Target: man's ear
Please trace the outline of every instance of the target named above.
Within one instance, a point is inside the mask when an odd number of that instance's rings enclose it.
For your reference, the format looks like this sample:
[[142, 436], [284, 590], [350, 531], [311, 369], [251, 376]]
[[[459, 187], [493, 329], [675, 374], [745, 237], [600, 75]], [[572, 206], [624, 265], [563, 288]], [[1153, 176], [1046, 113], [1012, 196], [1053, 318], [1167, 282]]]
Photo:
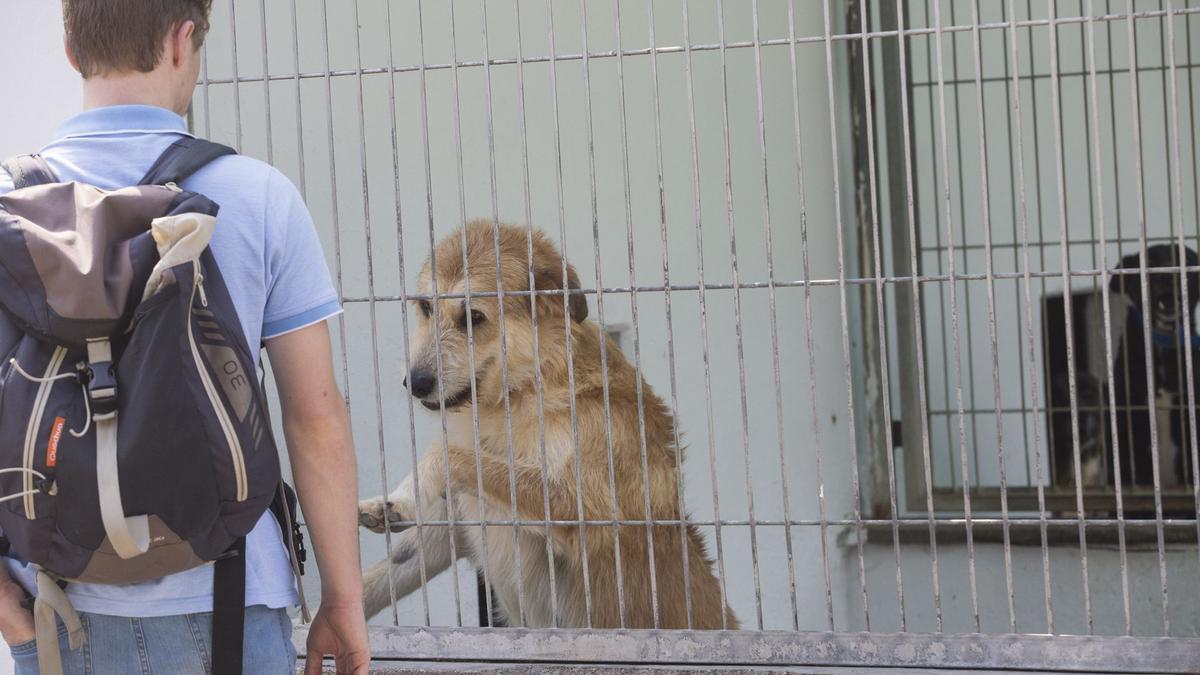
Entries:
[[82, 75], [78, 62], [74, 54], [70, 44], [70, 40], [64, 32], [63, 41], [63, 47], [67, 59], [72, 68], [73, 68]]
[[191, 20], [184, 20], [169, 35], [169, 43], [167, 47], [167, 55], [171, 60], [171, 64], [178, 69], [185, 62], [190, 52], [195, 51], [195, 47], [192, 39], [195, 29], [195, 23]]
[[[561, 267], [545, 267], [535, 271], [534, 279], [537, 290], [543, 290], [562, 289], [562, 282], [563, 276]], [[588, 307], [586, 297], [582, 292], [569, 293], [569, 307], [571, 319], [576, 322], [583, 322], [588, 317]], [[577, 274], [573, 266], [567, 264], [567, 289], [578, 291], [580, 284]], [[557, 313], [561, 311], [562, 301], [558, 295], [540, 296], [545, 301], [541, 305], [550, 308]]]

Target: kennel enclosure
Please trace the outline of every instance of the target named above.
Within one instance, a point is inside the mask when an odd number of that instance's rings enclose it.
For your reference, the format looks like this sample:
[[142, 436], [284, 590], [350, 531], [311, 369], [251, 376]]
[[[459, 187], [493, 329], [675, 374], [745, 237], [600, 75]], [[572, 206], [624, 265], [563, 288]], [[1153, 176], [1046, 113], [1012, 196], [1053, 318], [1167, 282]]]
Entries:
[[[376, 652], [381, 659], [762, 667], [802, 666], [1185, 671], [1199, 663], [1200, 601], [1190, 583], [1200, 571], [1192, 313], [1185, 259], [1113, 273], [1123, 258], [1164, 244], [1173, 251], [1200, 250], [1196, 100], [1200, 5], [1186, 1], [878, 0], [363, 0], [336, 4], [314, 0], [217, 1], [191, 117], [193, 131], [275, 164], [298, 185], [311, 208], [347, 311], [333, 328], [359, 455], [362, 498], [389, 492], [445, 427], [414, 405], [403, 388], [418, 270], [434, 241], [474, 216], [537, 227], [555, 239], [579, 273], [593, 313], [676, 415], [687, 510], [710, 544], [725, 594], [743, 624], [742, 632], [543, 630], [492, 627], [475, 572], [461, 561], [372, 622]], [[1184, 332], [1170, 379], [1120, 355], [1139, 339], [1153, 353], [1156, 336], [1124, 329], [1129, 310], [1109, 285], [1127, 277], [1144, 303], [1156, 279], [1179, 282], [1172, 312]], [[1112, 479], [1123, 452], [1151, 458], [1152, 471]], [[1152, 374], [1138, 403], [1115, 384], [1137, 367]], [[384, 556], [391, 536], [362, 535], [364, 564]], [[1156, 460], [1169, 442], [1183, 454], [1178, 476]], [[1141, 436], [1128, 431], [1134, 419], [1155, 420]], [[421, 527], [479, 527], [463, 521], [419, 523]]]

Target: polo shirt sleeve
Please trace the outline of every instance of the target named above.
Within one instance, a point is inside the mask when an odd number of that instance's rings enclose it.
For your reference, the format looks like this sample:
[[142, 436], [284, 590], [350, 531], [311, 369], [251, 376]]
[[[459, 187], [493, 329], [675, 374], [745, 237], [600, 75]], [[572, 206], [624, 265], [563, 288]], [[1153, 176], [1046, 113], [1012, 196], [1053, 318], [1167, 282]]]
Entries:
[[292, 183], [281, 173], [272, 169], [265, 200], [267, 296], [263, 320], [262, 338], [266, 340], [324, 321], [340, 313], [342, 309], [310, 214], [301, 196]]

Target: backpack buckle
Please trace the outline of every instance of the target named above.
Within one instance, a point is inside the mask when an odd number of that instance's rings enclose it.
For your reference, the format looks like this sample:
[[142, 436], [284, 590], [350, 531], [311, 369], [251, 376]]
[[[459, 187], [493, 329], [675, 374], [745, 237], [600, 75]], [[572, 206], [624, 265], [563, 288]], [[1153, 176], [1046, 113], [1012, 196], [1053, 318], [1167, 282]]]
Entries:
[[93, 417], [99, 419], [117, 412], [117, 382], [112, 361], [111, 344], [108, 339], [88, 340], [88, 381], [86, 387], [93, 413]]

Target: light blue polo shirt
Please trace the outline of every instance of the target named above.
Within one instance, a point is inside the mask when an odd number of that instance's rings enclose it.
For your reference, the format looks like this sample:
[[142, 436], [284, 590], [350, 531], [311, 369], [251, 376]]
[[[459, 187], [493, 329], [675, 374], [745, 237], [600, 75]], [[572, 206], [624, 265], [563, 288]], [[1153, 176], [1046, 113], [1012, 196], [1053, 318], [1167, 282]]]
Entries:
[[[182, 183], [181, 187], [206, 195], [221, 207], [211, 246], [255, 359], [259, 342], [328, 319], [342, 311], [310, 214], [293, 184], [279, 171], [260, 161], [240, 155], [219, 158]], [[108, 190], [136, 184], [170, 143], [187, 134], [184, 118], [156, 106], [128, 106], [96, 107], [69, 119], [60, 126], [53, 141], [39, 151], [61, 181], [78, 181]], [[150, 617], [212, 611], [212, 566], [204, 566], [153, 581], [125, 586], [70, 584], [66, 590], [76, 610], [127, 617]], [[298, 605], [298, 595], [278, 526], [268, 511], [247, 537], [246, 604], [280, 608]], [[33, 589], [33, 572], [19, 560], [8, 559], [9, 570], [26, 588]], [[6, 353], [16, 337], [16, 328], [0, 313], [0, 353]], [[0, 195], [14, 188], [10, 177], [0, 169]]]

